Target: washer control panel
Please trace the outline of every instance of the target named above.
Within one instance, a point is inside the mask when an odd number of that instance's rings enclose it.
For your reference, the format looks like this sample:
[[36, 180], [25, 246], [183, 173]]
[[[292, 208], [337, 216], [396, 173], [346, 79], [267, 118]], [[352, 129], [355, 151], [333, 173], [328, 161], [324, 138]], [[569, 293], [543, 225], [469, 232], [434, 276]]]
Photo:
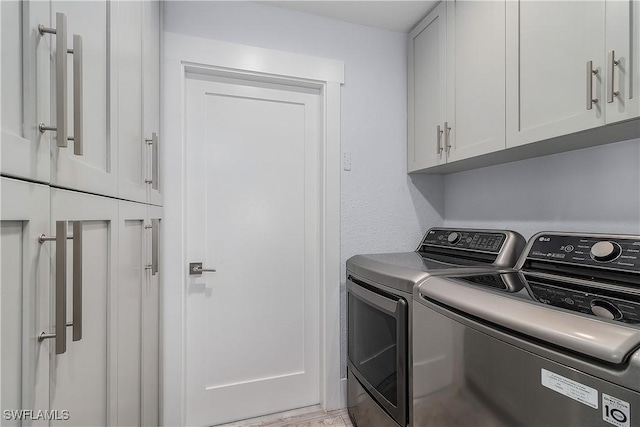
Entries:
[[422, 250], [424, 246], [432, 246], [494, 253], [499, 253], [506, 238], [506, 234], [495, 232], [488, 232], [468, 230], [436, 229], [432, 229], [428, 231], [423, 240], [420, 249]]
[[534, 299], [541, 303], [587, 314], [610, 320], [614, 320], [627, 323], [640, 323], [640, 304], [636, 301], [640, 299], [637, 295], [634, 302], [630, 300], [630, 295], [621, 293], [615, 296], [607, 295], [608, 296], [601, 295], [594, 289], [595, 292], [589, 292], [557, 286], [528, 279], [528, 287]]
[[620, 238], [613, 236], [587, 236], [573, 235], [543, 234], [536, 237], [530, 248], [527, 258], [531, 260], [543, 260], [560, 263], [603, 268], [629, 272], [640, 272], [640, 238]]

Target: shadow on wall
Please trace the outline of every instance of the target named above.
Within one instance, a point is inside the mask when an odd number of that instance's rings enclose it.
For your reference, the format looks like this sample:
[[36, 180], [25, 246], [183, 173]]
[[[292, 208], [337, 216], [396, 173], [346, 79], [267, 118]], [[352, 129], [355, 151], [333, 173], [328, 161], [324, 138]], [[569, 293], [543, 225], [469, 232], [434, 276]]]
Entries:
[[521, 232], [527, 238], [538, 231], [551, 230], [640, 234], [640, 139], [623, 142], [452, 174], [445, 177], [444, 184], [445, 203], [444, 216], [445, 226], [458, 227], [508, 228]]
[[[414, 174], [409, 174], [407, 177], [407, 184], [419, 224], [423, 233], [435, 226], [442, 226], [445, 212], [445, 195], [443, 188], [444, 177], [440, 175]], [[433, 217], [424, 215], [426, 204], [438, 214], [439, 219], [438, 223], [433, 223]]]

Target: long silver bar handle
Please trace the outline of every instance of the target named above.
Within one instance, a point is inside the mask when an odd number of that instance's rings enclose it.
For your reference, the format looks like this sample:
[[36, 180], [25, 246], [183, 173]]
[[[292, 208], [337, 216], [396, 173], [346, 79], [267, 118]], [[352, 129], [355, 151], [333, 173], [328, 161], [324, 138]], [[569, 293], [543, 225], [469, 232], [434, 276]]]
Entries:
[[593, 104], [598, 104], [598, 99], [593, 97], [593, 80], [594, 76], [598, 74], [598, 70], [593, 68], [593, 61], [587, 61], [586, 66], [586, 78], [587, 88], [586, 105], [586, 109], [589, 110], [593, 109]]
[[41, 244], [46, 241], [55, 240], [56, 244], [56, 269], [55, 292], [55, 333], [49, 333], [42, 332], [37, 339], [41, 342], [45, 339], [55, 338], [55, 354], [62, 354], [66, 352], [66, 329], [67, 325], [66, 318], [66, 302], [67, 294], [66, 290], [67, 276], [67, 247], [67, 221], [56, 221], [56, 237], [50, 237], [42, 235], [37, 238]]
[[192, 275], [200, 275], [204, 272], [216, 272], [216, 269], [207, 269], [203, 268], [202, 263], [200, 262], [189, 263], [189, 274]]
[[73, 325], [73, 341], [78, 341], [82, 339], [82, 310], [83, 306], [82, 301], [83, 279], [83, 225], [81, 221], [73, 221], [73, 298], [72, 302], [73, 314], [72, 327]]
[[153, 276], [159, 272], [159, 251], [160, 243], [159, 245], [160, 229], [160, 218], [151, 218], [152, 246], [152, 253], [151, 272]]
[[615, 51], [612, 50], [608, 55], [608, 61], [610, 74], [609, 77], [609, 85], [610, 83], [609, 90], [607, 96], [607, 103], [613, 103], [615, 97], [619, 96], [619, 91], [615, 91], [615, 67], [619, 65], [620, 61], [615, 59]]
[[145, 139], [146, 144], [151, 146], [152, 165], [151, 178], [144, 181], [152, 185], [152, 189], [157, 190], [159, 187], [159, 149], [158, 145], [159, 141], [157, 133], [153, 131], [151, 139]]
[[442, 130], [440, 125], [437, 125], [437, 154], [440, 155], [443, 151], [442, 142], [442, 138], [443, 130]]
[[445, 150], [448, 154], [449, 153], [451, 148], [450, 139], [450, 132], [452, 128], [448, 125], [448, 122], [445, 122], [444, 126], [445, 138]]
[[56, 34], [56, 56], [55, 60], [56, 66], [56, 127], [48, 126], [41, 122], [38, 127], [41, 133], [48, 131], [56, 131], [57, 135], [57, 147], [64, 148], [68, 147], [67, 136], [67, 23], [66, 16], [62, 13], [58, 12], [56, 15], [56, 29], [48, 28], [41, 24], [37, 27], [41, 35], [48, 34]]
[[81, 35], [73, 34], [73, 49], [69, 49], [68, 53], [73, 54], [73, 76], [74, 80], [73, 84], [74, 108], [74, 135], [66, 137], [70, 140], [74, 141], [74, 155], [83, 156], [83, 44]]

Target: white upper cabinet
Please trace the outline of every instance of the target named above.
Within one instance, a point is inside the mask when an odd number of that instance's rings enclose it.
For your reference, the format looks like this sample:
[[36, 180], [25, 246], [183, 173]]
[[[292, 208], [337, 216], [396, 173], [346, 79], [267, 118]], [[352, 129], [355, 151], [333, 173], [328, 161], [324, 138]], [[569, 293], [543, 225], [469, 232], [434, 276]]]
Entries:
[[[117, 195], [117, 166], [116, 145], [110, 120], [115, 109], [111, 101], [115, 88], [110, 82], [116, 72], [110, 49], [113, 20], [110, 3], [106, 1], [95, 1], [85, 2], [52, 0], [51, 5], [51, 20], [56, 29], [56, 34], [45, 36], [52, 39], [52, 53], [50, 61], [54, 97], [51, 101], [52, 121], [56, 127], [60, 113], [66, 115], [67, 135], [75, 139], [68, 141], [68, 147], [62, 140], [60, 131], [52, 132], [51, 155], [51, 183], [60, 187], [113, 196]], [[67, 47], [74, 50], [72, 54], [60, 51], [58, 41], [62, 34], [57, 27], [60, 12], [65, 15]], [[58, 58], [61, 54], [67, 57], [66, 80], [59, 72]], [[82, 49], [73, 45], [78, 41], [81, 37]], [[62, 100], [62, 92], [66, 92], [66, 101]]]
[[49, 132], [42, 134], [38, 131], [38, 122], [51, 122], [50, 95], [50, 45], [56, 41], [49, 36], [43, 37], [38, 33], [38, 25], [51, 26], [49, 3], [45, 2], [22, 2], [9, 0], [0, 2], [1, 13], [0, 32], [2, 57], [0, 74], [1, 78], [0, 90], [2, 103], [0, 173], [6, 175], [38, 182], [49, 183], [50, 147], [51, 136]]
[[444, 1], [432, 11], [410, 34], [408, 77], [408, 124], [408, 171], [411, 172], [437, 165], [446, 161], [443, 144], [444, 125], [446, 113], [446, 80], [447, 76], [446, 63], [446, 6]]
[[418, 171], [446, 163], [490, 153], [505, 148], [505, 25], [505, 1], [449, 1], [440, 3], [410, 34], [409, 62], [409, 119], [408, 172]]
[[604, 87], [606, 66], [605, 49], [605, 1], [508, 1], [507, 6], [507, 47], [506, 51], [507, 63], [506, 79], [507, 101], [507, 146], [511, 147], [584, 130], [605, 124], [605, 94]]
[[447, 1], [447, 109], [445, 135], [445, 149], [449, 162], [473, 157], [504, 149], [505, 143], [505, 1]]
[[640, 2], [636, 0], [608, 0], [606, 4], [606, 74], [607, 78], [605, 91], [606, 101], [606, 123], [612, 123], [640, 116]]
[[147, 202], [158, 205], [163, 205], [162, 187], [160, 165], [162, 164], [161, 157], [162, 152], [161, 147], [163, 141], [160, 134], [160, 33], [161, 12], [159, 1], [145, 1], [142, 6], [143, 21], [142, 25], [143, 33], [143, 80], [144, 124], [143, 135], [147, 144], [146, 180], [148, 193]]

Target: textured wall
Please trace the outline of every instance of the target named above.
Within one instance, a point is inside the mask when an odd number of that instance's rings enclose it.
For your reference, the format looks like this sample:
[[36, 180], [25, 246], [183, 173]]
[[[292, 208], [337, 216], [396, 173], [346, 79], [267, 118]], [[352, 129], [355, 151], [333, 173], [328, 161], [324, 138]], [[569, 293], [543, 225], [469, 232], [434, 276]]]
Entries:
[[640, 139], [628, 141], [474, 170], [449, 175], [445, 177], [445, 225], [456, 227], [510, 228], [520, 232], [527, 238], [539, 231], [558, 230], [640, 234]]
[[[333, 20], [251, 2], [164, 2], [164, 31], [224, 41], [341, 60], [345, 62], [345, 83], [341, 92], [341, 136], [342, 150], [351, 151], [353, 170], [341, 172], [341, 240], [342, 278], [346, 259], [353, 254], [413, 250], [428, 227], [442, 224], [443, 193], [442, 178], [437, 176], [408, 177], [406, 173], [406, 133], [407, 35]], [[342, 298], [343, 378], [345, 373], [344, 279], [340, 285]]]

